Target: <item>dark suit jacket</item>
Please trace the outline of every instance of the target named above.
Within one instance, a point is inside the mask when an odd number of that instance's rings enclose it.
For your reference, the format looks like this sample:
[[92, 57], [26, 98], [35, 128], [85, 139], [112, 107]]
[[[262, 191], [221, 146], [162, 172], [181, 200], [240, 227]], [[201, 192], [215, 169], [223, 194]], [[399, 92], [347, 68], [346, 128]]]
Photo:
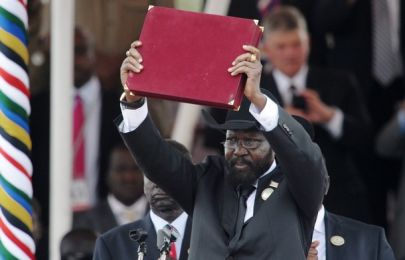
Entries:
[[[271, 131], [264, 133], [272, 148], [276, 152], [279, 168], [272, 174], [285, 178], [277, 180], [280, 184], [274, 193], [267, 200], [262, 203], [253, 216], [244, 226], [240, 240], [231, 249], [229, 245], [236, 220], [238, 200], [236, 190], [224, 179], [229, 172], [227, 163], [223, 157], [217, 156], [208, 157], [204, 163], [195, 165], [165, 142], [160, 136], [149, 117], [134, 131], [122, 135], [129, 148], [143, 168], [146, 175], [175, 199], [181, 206], [193, 219], [193, 231], [191, 239], [190, 258], [194, 260], [253, 259], [262, 259], [285, 260], [286, 254], [293, 260], [305, 259], [311, 242], [312, 232], [324, 190], [324, 180], [326, 173], [323, 157], [317, 145], [313, 143], [308, 135], [300, 124], [279, 108], [280, 115], [277, 127]], [[261, 190], [256, 193], [260, 196]], [[119, 117], [117, 124], [121, 123]]]
[[[391, 248], [386, 239], [384, 229], [378, 226], [370, 225], [344, 217], [327, 212], [325, 212], [326, 245], [326, 260], [333, 260], [395, 260], [395, 258]], [[345, 242], [342, 246], [338, 246], [333, 245], [330, 240], [332, 236], [340, 236], [344, 238]]]
[[[334, 70], [310, 67], [307, 77], [306, 88], [315, 90], [319, 95], [322, 101], [328, 105], [339, 108], [344, 114], [342, 137], [338, 139], [333, 138], [322, 126], [314, 124], [315, 136], [315, 141], [320, 147], [324, 155], [331, 180], [330, 188], [324, 202], [327, 208], [334, 212], [363, 221], [368, 221], [368, 204], [365, 185], [355, 164], [353, 152], [360, 152], [362, 147], [366, 147], [371, 141], [371, 124], [364, 100], [353, 77], [346, 73]], [[279, 101], [282, 106], [284, 105], [272, 73], [262, 75], [262, 88], [268, 89]]]
[[[157, 244], [157, 234], [149, 215], [149, 214], [144, 218], [132, 223], [117, 227], [104, 234], [97, 239], [93, 258], [94, 260], [123, 259], [137, 259], [137, 255], [138, 243], [133, 241], [129, 237], [129, 232], [140, 228], [147, 232], [148, 234], [146, 241], [147, 249], [147, 253], [144, 259], [147, 260], [157, 260], [160, 254], [156, 244]], [[182, 244], [179, 260], [184, 260], [188, 259], [188, 250], [190, 246], [191, 222], [190, 218], [188, 218]]]
[[75, 213], [73, 219], [73, 228], [84, 228], [91, 229], [95, 231], [100, 234], [104, 233], [109, 230], [113, 228], [118, 226], [117, 221], [109, 205], [107, 200], [105, 199], [97, 203], [95, 207], [87, 211], [83, 212]]

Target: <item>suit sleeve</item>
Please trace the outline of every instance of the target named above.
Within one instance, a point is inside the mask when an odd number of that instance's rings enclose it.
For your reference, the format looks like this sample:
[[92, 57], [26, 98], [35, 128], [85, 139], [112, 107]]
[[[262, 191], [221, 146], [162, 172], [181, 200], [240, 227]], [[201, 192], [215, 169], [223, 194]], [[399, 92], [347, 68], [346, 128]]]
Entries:
[[105, 241], [102, 236], [101, 236], [97, 238], [93, 256], [93, 260], [112, 260], [114, 259]]
[[325, 166], [324, 159], [319, 147], [313, 142], [307, 133], [300, 124], [282, 109], [279, 106], [279, 119], [277, 127], [271, 131], [266, 133], [267, 138], [276, 155], [277, 160], [281, 168], [287, 179], [288, 186], [291, 193], [301, 210], [305, 213], [308, 218], [312, 218], [316, 216], [323, 198], [325, 186], [325, 179], [327, 175], [327, 171]]
[[[181, 207], [190, 215], [192, 215], [196, 188], [199, 177], [205, 172], [204, 168], [204, 164], [194, 165], [190, 160], [185, 157], [163, 140], [149, 116], [135, 129], [130, 132], [121, 134], [128, 148], [148, 178], [159, 186], [178, 202]], [[115, 123], [119, 126], [122, 120], [121, 118], [118, 118]]]

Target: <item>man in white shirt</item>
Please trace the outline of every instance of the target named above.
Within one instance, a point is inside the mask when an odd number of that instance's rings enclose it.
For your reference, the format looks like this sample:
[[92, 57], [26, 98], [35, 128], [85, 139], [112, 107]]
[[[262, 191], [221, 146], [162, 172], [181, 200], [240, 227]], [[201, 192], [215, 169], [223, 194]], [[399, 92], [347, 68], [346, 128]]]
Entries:
[[[132, 223], [118, 227], [102, 235], [97, 240], [93, 259], [99, 260], [110, 259], [136, 259], [138, 244], [130, 239], [129, 232], [139, 229], [147, 232], [146, 245], [147, 247], [145, 259], [157, 260], [160, 254], [157, 245], [157, 232], [161, 229], [168, 225], [172, 229], [177, 230], [180, 235], [174, 243], [170, 245], [169, 260], [184, 260], [188, 259], [188, 252], [190, 241], [191, 225], [191, 221], [188, 216], [174, 200], [154, 183], [145, 177], [144, 180], [144, 192], [150, 207], [149, 214], [142, 219]], [[191, 161], [191, 155], [185, 147], [176, 141], [168, 140], [169, 144]]]
[[307, 62], [309, 53], [309, 36], [305, 20], [301, 13], [293, 7], [281, 7], [271, 12], [264, 20], [264, 41], [263, 46], [264, 52], [272, 66], [272, 70], [264, 74], [262, 78], [262, 88], [268, 89], [278, 100], [283, 107], [291, 114], [302, 116], [312, 123], [315, 129], [315, 141], [321, 148], [327, 163], [327, 167], [333, 184], [324, 202], [327, 208], [334, 212], [360, 220], [368, 221], [368, 200], [364, 182], [355, 164], [353, 153], [362, 150], [370, 141], [370, 123], [365, 104], [353, 77], [345, 72], [309, 66]]
[[348, 218], [331, 213], [325, 210], [323, 205], [318, 213], [313, 235], [313, 242], [318, 241], [312, 245], [312, 249], [316, 248], [317, 252], [317, 259], [313, 254], [308, 256], [308, 259], [327, 260], [334, 260], [343, 259], [352, 260], [365, 259], [388, 260], [395, 260], [393, 252], [386, 239], [385, 233], [383, 228], [376, 226], [367, 224]]

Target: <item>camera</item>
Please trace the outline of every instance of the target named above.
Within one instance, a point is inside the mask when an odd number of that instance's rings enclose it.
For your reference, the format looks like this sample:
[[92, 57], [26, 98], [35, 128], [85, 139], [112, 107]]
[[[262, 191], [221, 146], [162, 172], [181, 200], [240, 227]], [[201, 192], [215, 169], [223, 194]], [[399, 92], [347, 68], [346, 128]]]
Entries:
[[297, 95], [293, 95], [292, 104], [292, 106], [298, 109], [304, 110], [304, 112], [307, 108], [307, 104], [305, 98], [301, 96]]

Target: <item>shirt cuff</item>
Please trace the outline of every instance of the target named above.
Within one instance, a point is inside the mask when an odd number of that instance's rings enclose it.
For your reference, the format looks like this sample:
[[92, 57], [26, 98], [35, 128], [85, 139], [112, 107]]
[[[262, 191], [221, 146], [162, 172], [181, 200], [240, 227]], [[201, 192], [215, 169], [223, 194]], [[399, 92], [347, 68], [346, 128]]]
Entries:
[[252, 115], [260, 124], [263, 129], [268, 132], [272, 130], [277, 127], [278, 123], [279, 116], [278, 105], [272, 100], [266, 96], [266, 103], [265, 107], [261, 111], [253, 104], [250, 105], [249, 111]]
[[398, 122], [399, 124], [400, 132], [403, 134], [405, 134], [405, 111], [401, 110], [400, 110], [397, 115]]
[[334, 115], [331, 120], [330, 119], [328, 123], [323, 124], [324, 128], [330, 133], [333, 138], [337, 139], [341, 137], [343, 132], [343, 125], [344, 115], [342, 111], [338, 108], [335, 108], [335, 112]]
[[136, 109], [127, 109], [124, 104], [120, 104], [123, 120], [119, 127], [120, 132], [125, 133], [127, 133], [133, 131], [146, 119], [148, 112], [147, 104], [147, 100], [146, 99], [144, 103], [140, 108]]

